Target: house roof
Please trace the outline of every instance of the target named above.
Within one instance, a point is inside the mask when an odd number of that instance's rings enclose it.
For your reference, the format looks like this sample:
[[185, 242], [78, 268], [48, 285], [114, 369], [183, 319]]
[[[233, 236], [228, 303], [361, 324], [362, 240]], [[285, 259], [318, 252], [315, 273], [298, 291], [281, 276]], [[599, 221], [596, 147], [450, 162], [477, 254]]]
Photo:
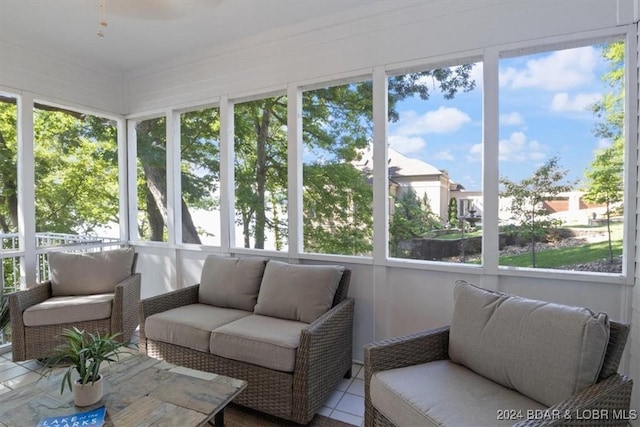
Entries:
[[[434, 166], [421, 160], [414, 158], [410, 158], [389, 146], [388, 152], [389, 178], [420, 176], [439, 176], [446, 172], [439, 170]], [[370, 169], [373, 167], [373, 154], [372, 149], [368, 148], [362, 152], [362, 158], [358, 161], [354, 162], [354, 165], [361, 170]]]

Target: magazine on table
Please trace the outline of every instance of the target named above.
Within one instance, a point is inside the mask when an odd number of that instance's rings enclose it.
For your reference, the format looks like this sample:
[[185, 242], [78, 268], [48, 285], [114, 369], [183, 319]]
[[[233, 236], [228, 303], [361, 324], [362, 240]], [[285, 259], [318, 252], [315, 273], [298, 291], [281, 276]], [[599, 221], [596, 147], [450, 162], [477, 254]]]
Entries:
[[45, 418], [41, 419], [37, 425], [37, 427], [81, 427], [86, 426], [99, 427], [104, 425], [106, 412], [106, 408], [103, 406], [87, 412], [81, 412], [65, 415]]

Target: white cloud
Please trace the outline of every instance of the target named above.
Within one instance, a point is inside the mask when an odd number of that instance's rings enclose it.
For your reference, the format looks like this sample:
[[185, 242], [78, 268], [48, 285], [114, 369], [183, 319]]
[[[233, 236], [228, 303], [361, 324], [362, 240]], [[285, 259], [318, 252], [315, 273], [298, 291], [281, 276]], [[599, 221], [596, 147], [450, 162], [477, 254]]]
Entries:
[[500, 125], [509, 126], [516, 126], [524, 124], [524, 120], [519, 112], [512, 112], [511, 113], [507, 113], [499, 115], [499, 121]]
[[500, 85], [511, 89], [534, 88], [552, 91], [561, 91], [581, 86], [594, 80], [594, 72], [598, 59], [598, 53], [592, 46], [574, 49], [555, 51], [548, 55], [527, 61], [526, 66], [521, 69], [510, 67], [500, 68]]
[[436, 110], [429, 111], [419, 117], [414, 111], [402, 112], [399, 124], [397, 131], [397, 135], [407, 136], [427, 134], [428, 133], [451, 133], [456, 131], [462, 127], [466, 123], [471, 122], [471, 118], [467, 114], [456, 108], [442, 106]]
[[467, 161], [473, 163], [481, 162], [482, 158], [482, 143], [478, 143], [480, 144], [474, 144], [469, 151], [469, 153], [466, 157]]
[[538, 161], [544, 159], [546, 155], [544, 145], [536, 141], [528, 141], [526, 135], [522, 132], [513, 132], [508, 139], [502, 140], [499, 141], [499, 160], [502, 161], [521, 162], [530, 161]]
[[421, 150], [426, 146], [426, 142], [422, 137], [416, 136], [391, 135], [389, 138], [389, 143], [392, 148], [397, 151], [406, 155], [413, 152], [417, 152]]
[[446, 150], [435, 153], [433, 156], [433, 159], [451, 161], [455, 161], [455, 157], [453, 155], [450, 150]]
[[554, 95], [551, 104], [551, 110], [557, 112], [581, 112], [586, 110], [595, 103], [601, 99], [602, 95], [599, 93], [578, 93], [572, 98], [567, 92], [561, 92]]
[[603, 150], [608, 148], [612, 146], [612, 144], [611, 140], [604, 138], [599, 140], [598, 140], [596, 144], [596, 150]]

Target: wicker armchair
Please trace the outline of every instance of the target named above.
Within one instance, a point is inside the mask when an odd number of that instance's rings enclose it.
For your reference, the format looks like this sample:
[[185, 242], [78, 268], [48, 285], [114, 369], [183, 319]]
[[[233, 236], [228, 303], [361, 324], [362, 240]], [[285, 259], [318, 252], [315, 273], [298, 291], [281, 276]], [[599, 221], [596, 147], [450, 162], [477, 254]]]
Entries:
[[44, 358], [50, 355], [52, 349], [63, 342], [59, 335], [65, 329], [73, 327], [96, 333], [121, 333], [117, 339], [125, 343], [129, 341], [138, 325], [138, 303], [140, 299], [141, 273], [135, 273], [137, 254], [134, 254], [131, 269], [131, 275], [115, 286], [110, 317], [99, 319], [33, 326], [26, 326], [23, 317], [25, 310], [37, 304], [44, 302], [53, 297], [51, 280], [39, 284], [29, 289], [8, 294], [10, 310], [12, 347], [12, 353], [13, 361]]
[[[427, 363], [438, 360], [448, 359], [449, 326], [401, 337], [385, 340], [365, 346], [365, 426], [393, 426], [395, 425], [372, 405], [370, 393], [371, 378], [376, 372]], [[610, 321], [610, 337], [604, 361], [597, 383], [585, 389], [572, 397], [549, 408], [549, 412], [557, 410], [559, 414], [602, 411], [611, 414], [616, 411], [621, 414], [629, 414], [630, 402], [633, 380], [617, 373], [618, 368], [629, 332], [629, 325]], [[568, 421], [561, 419], [545, 419], [523, 420], [513, 425], [520, 427], [553, 426], [569, 425], [574, 426], [626, 426], [628, 421], [611, 419], [588, 419]]]
[[140, 301], [140, 350], [153, 357], [178, 365], [246, 380], [249, 386], [235, 399], [234, 403], [301, 424], [308, 423], [333, 391], [341, 378], [351, 376], [352, 356], [352, 334], [354, 310], [354, 300], [347, 297], [351, 271], [346, 269], [337, 288], [333, 302], [333, 307], [302, 330], [295, 361], [295, 367], [292, 373], [279, 371], [160, 341], [149, 339], [145, 334], [145, 320], [151, 315], [186, 305], [198, 303], [198, 284]]

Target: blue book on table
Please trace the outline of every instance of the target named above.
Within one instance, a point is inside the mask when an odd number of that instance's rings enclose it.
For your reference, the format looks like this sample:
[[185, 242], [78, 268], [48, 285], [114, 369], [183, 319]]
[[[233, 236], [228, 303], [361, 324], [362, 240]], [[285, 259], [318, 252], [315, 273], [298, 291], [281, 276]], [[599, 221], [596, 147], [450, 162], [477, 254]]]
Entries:
[[103, 406], [87, 412], [83, 412], [53, 417], [45, 418], [39, 421], [37, 427], [76, 427], [91, 426], [96, 427], [103, 426], [107, 409]]

